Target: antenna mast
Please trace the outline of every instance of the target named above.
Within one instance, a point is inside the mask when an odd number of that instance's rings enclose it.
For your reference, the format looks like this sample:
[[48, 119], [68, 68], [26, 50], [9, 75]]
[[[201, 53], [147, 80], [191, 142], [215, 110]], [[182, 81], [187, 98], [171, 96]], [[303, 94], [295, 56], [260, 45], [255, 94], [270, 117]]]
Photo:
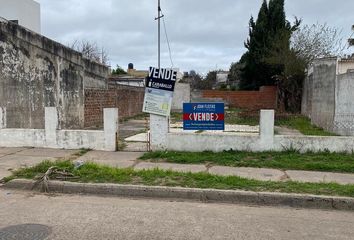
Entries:
[[161, 31], [161, 18], [165, 17], [163, 16], [165, 15], [161, 14], [161, 7], [160, 0], [158, 0], [158, 17], [154, 19], [157, 20], [158, 20], [158, 68], [160, 68], [161, 62], [160, 57], [161, 59], [161, 33], [160, 35]]

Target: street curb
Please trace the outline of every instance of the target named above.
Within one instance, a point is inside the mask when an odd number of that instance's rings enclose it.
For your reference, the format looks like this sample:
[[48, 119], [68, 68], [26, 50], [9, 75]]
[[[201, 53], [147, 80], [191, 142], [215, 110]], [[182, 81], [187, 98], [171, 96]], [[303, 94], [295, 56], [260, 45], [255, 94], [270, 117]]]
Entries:
[[[204, 189], [198, 189], [174, 187], [137, 186], [133, 185], [103, 184], [80, 183], [53, 181], [49, 181], [48, 185], [50, 192], [68, 194], [77, 194], [98, 195], [122, 197], [136, 197], [181, 200], [187, 200], [207, 202], [256, 205], [265, 206], [281, 206], [299, 208], [337, 210], [354, 211], [354, 198], [322, 196], [295, 194], [276, 193], [256, 192], [226, 190]], [[15, 179], [5, 184], [3, 187], [8, 189], [27, 190], [32, 190], [35, 181], [31, 180]]]

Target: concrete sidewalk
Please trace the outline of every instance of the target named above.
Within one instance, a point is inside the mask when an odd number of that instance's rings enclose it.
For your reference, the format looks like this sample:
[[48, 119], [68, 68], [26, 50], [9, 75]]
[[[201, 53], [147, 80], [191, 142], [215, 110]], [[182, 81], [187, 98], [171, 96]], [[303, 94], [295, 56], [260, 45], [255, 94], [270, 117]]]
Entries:
[[[333, 182], [341, 184], [354, 184], [354, 174], [349, 174], [322, 172], [296, 171], [291, 170], [283, 171], [275, 169], [253, 168], [240, 168], [220, 166], [200, 165], [178, 164], [160, 162], [160, 163], [141, 161], [138, 159], [145, 153], [139, 152], [110, 152], [92, 151], [76, 159], [76, 161], [92, 162], [104, 165], [121, 168], [133, 168], [137, 170], [152, 169], [158, 168], [164, 170], [170, 170], [180, 172], [190, 172], [194, 173], [203, 172], [223, 176], [237, 176], [245, 178], [266, 181], [293, 181], [313, 183], [328, 183]], [[64, 158], [74, 158], [73, 155], [79, 151], [73, 150], [34, 149], [23, 148], [0, 148], [0, 179], [11, 175], [11, 171], [23, 167], [33, 166], [45, 160], [54, 160]]]
[[294, 171], [293, 170], [283, 171], [275, 169], [255, 168], [228, 167], [222, 166], [197, 165], [183, 164], [177, 164], [160, 162], [160, 163], [141, 161], [137, 159], [145, 153], [125, 152], [114, 152], [116, 153], [108, 152], [92, 151], [77, 159], [87, 162], [93, 162], [114, 167], [125, 168], [131, 167], [137, 170], [146, 170], [158, 168], [164, 170], [170, 170], [178, 172], [193, 172], [191, 173], [206, 172], [213, 174], [223, 176], [235, 176], [264, 181], [293, 181], [313, 183], [328, 183], [333, 182], [341, 184], [354, 184], [354, 174], [348, 174], [324, 172]]
[[76, 150], [62, 150], [50, 149], [28, 148], [0, 148], [0, 180], [3, 178], [11, 175], [11, 171], [24, 167], [28, 167], [36, 165], [45, 160], [56, 160], [64, 158], [68, 158], [80, 151]]

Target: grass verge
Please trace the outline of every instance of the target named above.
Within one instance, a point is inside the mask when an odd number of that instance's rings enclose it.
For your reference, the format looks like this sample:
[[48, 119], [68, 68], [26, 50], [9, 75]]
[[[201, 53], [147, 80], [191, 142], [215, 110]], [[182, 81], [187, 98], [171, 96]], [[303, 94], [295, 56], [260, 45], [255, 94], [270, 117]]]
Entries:
[[160, 186], [198, 188], [206, 188], [230, 190], [262, 191], [292, 193], [298, 193], [322, 195], [341, 196], [354, 197], [354, 185], [345, 185], [321, 183], [310, 183], [286, 182], [278, 182], [251, 180], [233, 176], [227, 177], [211, 175], [206, 173], [180, 173], [155, 169], [156, 170], [135, 171], [132, 169], [119, 169], [90, 163], [83, 165], [80, 169], [75, 169], [73, 164], [69, 161], [60, 161], [54, 162], [46, 161], [36, 166], [20, 170], [14, 173], [14, 175], [4, 180], [9, 181], [16, 178], [34, 179], [37, 175], [45, 173], [50, 167], [55, 166], [60, 169], [74, 174], [78, 178], [71, 181], [89, 183], [106, 183], [129, 184], [153, 186]]
[[354, 173], [354, 154], [321, 152], [319, 153], [300, 153], [296, 151], [276, 152], [264, 152], [260, 153], [237, 151], [227, 151], [219, 153], [207, 152], [196, 153], [184, 152], [151, 152], [144, 154], [141, 158], [141, 160], [163, 161], [167, 162], [185, 164], [205, 164], [210, 163], [216, 165], [236, 167], [272, 168], [274, 169], [289, 170], [325, 171], [344, 173]]

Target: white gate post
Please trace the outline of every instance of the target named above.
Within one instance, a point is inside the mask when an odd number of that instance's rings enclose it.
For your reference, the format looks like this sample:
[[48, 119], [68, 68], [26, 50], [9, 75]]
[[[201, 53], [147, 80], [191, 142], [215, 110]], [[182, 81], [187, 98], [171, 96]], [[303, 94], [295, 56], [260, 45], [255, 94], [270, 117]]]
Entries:
[[150, 115], [150, 142], [151, 150], [153, 151], [166, 150], [167, 146], [168, 135], [169, 129], [169, 121], [167, 117], [151, 114]]
[[105, 108], [104, 111], [104, 132], [105, 150], [108, 151], [117, 151], [117, 139], [119, 119], [118, 112], [118, 108]]
[[261, 110], [260, 117], [260, 134], [261, 146], [262, 150], [271, 150], [273, 149], [274, 141], [274, 110]]
[[4, 107], [0, 107], [0, 129], [2, 129], [6, 128], [6, 108]]
[[58, 148], [57, 147], [57, 132], [59, 124], [58, 117], [58, 112], [56, 107], [46, 107], [45, 110], [45, 135], [46, 147]]

